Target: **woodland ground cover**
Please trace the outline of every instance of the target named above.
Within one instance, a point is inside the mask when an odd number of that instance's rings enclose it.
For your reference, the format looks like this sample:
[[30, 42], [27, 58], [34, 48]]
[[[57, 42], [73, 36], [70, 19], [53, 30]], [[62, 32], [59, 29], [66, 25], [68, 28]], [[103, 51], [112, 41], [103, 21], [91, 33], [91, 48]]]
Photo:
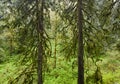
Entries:
[[[60, 60], [58, 61], [57, 62], [57, 67], [53, 69], [54, 59], [50, 59], [49, 63], [51, 70], [45, 73], [46, 75], [45, 74], [45, 79], [44, 84], [76, 84], [77, 82], [77, 66], [76, 64], [74, 69], [72, 69], [71, 65], [72, 67], [72, 60], [69, 62], [67, 62], [63, 59], [59, 58], [56, 60]], [[104, 84], [120, 84], [120, 79], [119, 81], [120, 75], [120, 53], [118, 51], [112, 50], [114, 51], [110, 51], [105, 54], [107, 55], [101, 56], [101, 60], [103, 61], [100, 61], [97, 63], [100, 67], [102, 73], [103, 79]], [[9, 81], [16, 77], [19, 73], [25, 66], [17, 66], [15, 62], [17, 61], [15, 60], [19, 58], [15, 58], [15, 56], [12, 56], [10, 60], [0, 64], [0, 84], [8, 84]], [[95, 66], [91, 66], [93, 65], [94, 65], [92, 61], [88, 62], [91, 64], [90, 69], [89, 74], [88, 72], [91, 81], [88, 81], [90, 82], [86, 84], [94, 84], [91, 82], [95, 80], [94, 79], [93, 75], [95, 71], [93, 70], [95, 70]], [[32, 84], [36, 84], [37, 80], [36, 78], [36, 81]], [[18, 84], [23, 84], [19, 82]], [[87, 76], [87, 74], [84, 75]], [[22, 83], [22, 78], [21, 81]]]

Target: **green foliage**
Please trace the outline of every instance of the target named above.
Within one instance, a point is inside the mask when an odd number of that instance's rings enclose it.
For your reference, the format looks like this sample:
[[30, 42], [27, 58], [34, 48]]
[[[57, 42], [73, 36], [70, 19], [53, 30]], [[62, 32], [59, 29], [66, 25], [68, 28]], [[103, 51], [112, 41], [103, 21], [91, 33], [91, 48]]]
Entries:
[[47, 84], [57, 84], [55, 83], [60, 84], [76, 84], [77, 82], [77, 71], [72, 71], [71, 66], [72, 62], [69, 63], [64, 61], [61, 61], [57, 67], [57, 68], [54, 69], [50, 72], [46, 72], [45, 81], [44, 83]]
[[[5, 84], [8, 82], [13, 84], [26, 84], [31, 83], [36, 84], [37, 80], [36, 68], [37, 64], [37, 55], [38, 51], [37, 48], [39, 44], [39, 41], [41, 38], [36, 29], [37, 27], [36, 23], [38, 22], [37, 19], [38, 17], [36, 16], [37, 12], [42, 13], [37, 8], [34, 0], [2, 0], [0, 3], [0, 10], [1, 8], [0, 15], [0, 63], [2, 63], [0, 66], [0, 78], [4, 79], [0, 79], [0, 83]], [[83, 0], [83, 12], [84, 18], [83, 22], [84, 30], [83, 28], [84, 45], [84, 49], [85, 55], [84, 59], [85, 63], [85, 77], [88, 82], [86, 84], [92, 84], [99, 81], [103, 80], [104, 83], [107, 84], [119, 83], [120, 74], [119, 59], [119, 54], [115, 55], [115, 51], [111, 54], [109, 54], [113, 56], [109, 56], [104, 55], [109, 48], [111, 53], [110, 46], [115, 44], [116, 50], [120, 50], [120, 44], [119, 40], [120, 34], [120, 27], [119, 18], [120, 20], [119, 0], [114, 1], [112, 0], [100, 0], [102, 1], [96, 0]], [[77, 15], [77, 5], [76, 0], [46, 0], [44, 6], [44, 30], [43, 43], [44, 53], [43, 68], [44, 84], [77, 84], [77, 66], [78, 40], [77, 42], [78, 36], [78, 31], [76, 22], [77, 18], [76, 13]], [[20, 64], [16, 67], [12, 62]], [[100, 65], [100, 70], [95, 68]], [[5, 61], [10, 63], [5, 64], [4, 65]]]
[[116, 47], [116, 50], [120, 51], [120, 41], [118, 40], [115, 47]]
[[[63, 59], [59, 58], [57, 62], [57, 67], [55, 68], [52, 67], [54, 62], [52, 57], [52, 59], [48, 62], [50, 69], [51, 67], [50, 71], [46, 71], [44, 75], [44, 83], [47, 84], [76, 84], [77, 82], [77, 64], [74, 65], [74, 69], [72, 69], [72, 63], [77, 59], [72, 59], [71, 61], [67, 62]], [[19, 61], [18, 60], [18, 56], [14, 56], [9, 62], [0, 64], [0, 79], [0, 83], [4, 84], [8, 84], [8, 82], [10, 83], [12, 81], [16, 78], [20, 81], [18, 82], [24, 84], [23, 82], [24, 82], [28, 80], [28, 83], [32, 78], [30, 78], [33, 77], [34, 80], [32, 84], [36, 84], [37, 80], [36, 73], [32, 67], [33, 66], [26, 66], [22, 65], [22, 66], [18, 63], [19, 65], [19, 66], [15, 64]], [[103, 62], [99, 62], [100, 70], [101, 71], [100, 74], [102, 75], [103, 83], [104, 84], [108, 84], [119, 83], [120, 71], [120, 66], [119, 68], [120, 61], [118, 60], [119, 54], [113, 51], [112, 53], [108, 54], [103, 58]], [[89, 64], [91, 64], [87, 73], [85, 73], [85, 79], [86, 79], [89, 81], [85, 84], [96, 84], [95, 81], [95, 75], [97, 71], [96, 67], [95, 67], [93, 62], [89, 60]], [[115, 54], [116, 53], [116, 56], [114, 56]], [[110, 58], [115, 57], [112, 59]], [[14, 84], [17, 84], [17, 80], [16, 83]], [[29, 76], [31, 76], [30, 77], [26, 77]], [[114, 70], [116, 71], [111, 71]], [[50, 63], [51, 62], [53, 63]]]
[[103, 84], [103, 79], [102, 74], [100, 68], [101, 67], [97, 67], [97, 70], [96, 68], [95, 73], [87, 75], [86, 80], [86, 84]]
[[118, 83], [119, 84], [120, 82], [119, 78], [120, 76], [120, 71], [118, 69], [115, 73], [113, 72], [105, 73], [103, 76], [104, 80], [103, 78], [104, 81], [104, 84], [111, 84]]
[[0, 48], [0, 63], [4, 62], [6, 60], [5, 55], [5, 53], [4, 49]]
[[[76, 84], [77, 82], [77, 65], [78, 64], [74, 65], [74, 69], [71, 68], [72, 64], [75, 59], [71, 59], [71, 61], [67, 62], [63, 59], [59, 58], [57, 62], [57, 67], [55, 68], [53, 68], [53, 63], [54, 63], [53, 58], [48, 62], [50, 70], [51, 71], [45, 71], [44, 78], [44, 84]], [[9, 63], [4, 63], [0, 64], [0, 79], [0, 83], [4, 84], [8, 84], [8, 82], [10, 83], [12, 81], [16, 78], [18, 79], [18, 81], [14, 81], [15, 84], [18, 84], [22, 82], [22, 84], [24, 84], [25, 80], [27, 83], [33, 78], [33, 83], [31, 84], [36, 84], [37, 80], [36, 73], [32, 67], [32, 65], [28, 66], [20, 66], [22, 65], [16, 66], [16, 60], [18, 60], [17, 56], [13, 56], [17, 58], [14, 58], [9, 61]], [[120, 62], [117, 60], [115, 59], [118, 59], [119, 55], [114, 57], [113, 61], [111, 63], [111, 59], [110, 55], [112, 56], [116, 53], [114, 52], [110, 53], [112, 54], [108, 54], [103, 58], [103, 62], [99, 62], [100, 72], [101, 70], [100, 75], [102, 75], [103, 83], [103, 84], [107, 84], [120, 83], [119, 79], [120, 73], [120, 68], [119, 66]], [[95, 83], [94, 83], [96, 79], [95, 78], [96, 73], [100, 73], [96, 70], [98, 69], [95, 67], [93, 62], [89, 60], [89, 64], [91, 64], [88, 72], [86, 73], [85, 74], [85, 79], [89, 81], [85, 84], [97, 84]], [[111, 71], [114, 69], [115, 69], [115, 71]], [[52, 63], [50, 63], [51, 61]], [[28, 64], [30, 64], [29, 62]], [[28, 79], [28, 82], [27, 81]]]

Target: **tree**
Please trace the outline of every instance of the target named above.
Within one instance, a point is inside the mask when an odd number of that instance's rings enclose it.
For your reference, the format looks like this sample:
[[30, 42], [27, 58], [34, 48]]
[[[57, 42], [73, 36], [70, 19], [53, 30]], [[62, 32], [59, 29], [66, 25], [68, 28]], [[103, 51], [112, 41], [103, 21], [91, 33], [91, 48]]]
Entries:
[[78, 0], [78, 9], [77, 7], [78, 11], [78, 24], [77, 22], [78, 28], [78, 84], [84, 84], [84, 61], [83, 57], [84, 55], [83, 42], [83, 20], [82, 7], [83, 9], [82, 4], [82, 0]]
[[[43, 48], [43, 32], [44, 28], [43, 21], [43, 13], [44, 1], [42, 0], [36, 0], [36, 5], [37, 11], [36, 15], [37, 19], [37, 29], [39, 38], [38, 47], [38, 59], [37, 57], [38, 61], [38, 69], [37, 67], [38, 75], [38, 84], [43, 84], [42, 72], [43, 62], [43, 51], [44, 53]], [[39, 1], [41, 5], [40, 6], [39, 8]]]
[[[46, 29], [50, 28], [49, 19], [49, 12], [47, 4], [45, 5], [43, 0], [33, 0], [35, 1], [29, 0], [14, 0], [13, 2], [12, 0], [10, 7], [8, 7], [10, 10], [10, 14], [12, 18], [12, 19], [6, 16], [5, 19], [10, 20], [9, 24], [7, 24], [4, 20], [6, 26], [10, 27], [11, 29], [15, 29], [16, 33], [15, 37], [17, 41], [16, 43], [18, 44], [16, 50], [17, 54], [22, 54], [20, 57], [20, 65], [24, 65], [26, 66], [16, 77], [9, 81], [9, 83], [15, 84], [20, 81], [23, 75], [25, 75], [24, 81], [21, 81], [22, 84], [31, 83], [33, 82], [33, 78], [34, 78], [32, 74], [36, 72], [36, 68], [37, 69], [38, 77], [38, 84], [42, 84], [43, 82], [43, 73], [45, 73], [46, 64], [47, 56], [50, 56], [50, 53], [46, 53], [46, 52], [52, 50], [48, 47], [50, 47], [50, 42], [48, 38], [49, 38], [46, 32], [45, 28], [47, 28]], [[43, 22], [43, 8], [44, 10], [44, 18], [45, 18]], [[26, 74], [27, 70], [31, 71], [30, 72]], [[5, 1], [5, 3], [9, 3], [9, 1]], [[48, 25], [43, 25], [43, 24], [47, 24]], [[30, 75], [31, 75], [31, 77], [27, 76]], [[42, 27], [46, 27], [44, 28]], [[44, 72], [43, 70], [44, 68]]]

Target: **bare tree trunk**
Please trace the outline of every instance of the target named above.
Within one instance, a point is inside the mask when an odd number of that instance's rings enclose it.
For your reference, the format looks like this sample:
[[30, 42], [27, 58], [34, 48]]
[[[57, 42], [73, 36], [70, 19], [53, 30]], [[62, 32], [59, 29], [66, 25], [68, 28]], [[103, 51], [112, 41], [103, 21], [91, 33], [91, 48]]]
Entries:
[[56, 34], [57, 36], [56, 31], [55, 29], [55, 43], [54, 48], [55, 46], [54, 51], [54, 68], [56, 68], [56, 64], [57, 58], [56, 56], [57, 52], [56, 54], [57, 50], [56, 48], [57, 46], [57, 39]]
[[10, 56], [12, 56], [13, 50], [13, 39], [14, 38], [10, 37]]
[[82, 30], [83, 28], [83, 23], [82, 25], [83, 21], [82, 6], [82, 0], [78, 0], [78, 25], [77, 23], [78, 27], [78, 32], [79, 30], [78, 35], [78, 84], [84, 84], [84, 61], [83, 57], [84, 55], [84, 51], [83, 46], [84, 48], [83, 43], [83, 34]]
[[[43, 64], [43, 51], [44, 53], [43, 48], [43, 30], [44, 32], [43, 27], [44, 29], [43, 24], [43, 0], [36, 0], [36, 4], [37, 14], [36, 13], [37, 21], [37, 29], [39, 38], [38, 36], [39, 40], [38, 45], [38, 66], [37, 70], [38, 74], [38, 84], [43, 84], [42, 70]], [[39, 3], [40, 3], [40, 4], [39, 5]]]
[[55, 18], [57, 19], [55, 20], [56, 22], [54, 30], [54, 39], [55, 37], [54, 41], [54, 45], [55, 43], [54, 48], [54, 68], [58, 67], [57, 66], [57, 32], [58, 20], [57, 15]]

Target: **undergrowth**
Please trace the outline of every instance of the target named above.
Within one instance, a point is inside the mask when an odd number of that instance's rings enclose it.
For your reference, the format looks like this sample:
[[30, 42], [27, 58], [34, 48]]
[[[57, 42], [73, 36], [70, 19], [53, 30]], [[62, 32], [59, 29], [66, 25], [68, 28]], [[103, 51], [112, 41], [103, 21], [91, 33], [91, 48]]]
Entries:
[[[49, 66], [50, 70], [47, 72], [45, 72], [44, 79], [44, 84], [77, 84], [77, 63], [74, 68], [73, 70], [72, 67], [72, 62], [67, 62], [64, 60], [60, 60], [62, 61], [58, 61], [56, 68], [51, 67], [54, 65]], [[106, 54], [108, 55], [102, 58], [102, 62], [99, 62], [99, 66], [101, 70], [103, 82], [105, 84], [120, 84], [120, 79], [119, 81], [120, 75], [120, 59], [117, 58], [119, 58], [119, 54], [114, 52], [111, 52]], [[8, 61], [10, 62], [7, 62], [0, 64], [0, 84], [8, 84], [9, 81], [12, 80], [20, 74], [20, 71], [24, 70], [25, 66], [18, 66], [14, 63], [16, 62], [15, 60], [19, 58], [14, 58], [10, 60]], [[94, 77], [92, 77], [95, 71], [91, 68], [95, 68], [94, 66], [90, 66], [89, 74], [87, 74], [85, 71], [85, 77], [87, 77], [89, 75], [91, 78], [92, 79], [94, 80]], [[36, 84], [37, 80], [37, 78], [38, 77], [34, 76], [35, 80], [33, 84]], [[91, 79], [91, 82], [88, 84], [94, 84]], [[36, 73], [35, 74], [36, 76]]]

